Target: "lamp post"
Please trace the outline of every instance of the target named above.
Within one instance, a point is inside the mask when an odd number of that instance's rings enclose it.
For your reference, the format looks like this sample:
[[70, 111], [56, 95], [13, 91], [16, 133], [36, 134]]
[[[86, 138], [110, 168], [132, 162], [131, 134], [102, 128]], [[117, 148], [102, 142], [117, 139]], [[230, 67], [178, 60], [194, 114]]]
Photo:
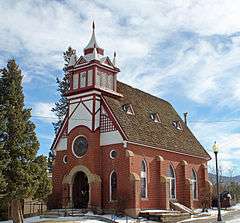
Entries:
[[215, 155], [216, 167], [216, 177], [217, 189], [218, 205], [218, 214], [217, 221], [222, 221], [221, 210], [220, 196], [219, 189], [219, 180], [218, 171], [219, 173], [218, 168], [218, 159], [217, 155], [219, 151], [219, 148], [217, 144], [216, 143], [215, 141], [214, 144], [212, 148]]

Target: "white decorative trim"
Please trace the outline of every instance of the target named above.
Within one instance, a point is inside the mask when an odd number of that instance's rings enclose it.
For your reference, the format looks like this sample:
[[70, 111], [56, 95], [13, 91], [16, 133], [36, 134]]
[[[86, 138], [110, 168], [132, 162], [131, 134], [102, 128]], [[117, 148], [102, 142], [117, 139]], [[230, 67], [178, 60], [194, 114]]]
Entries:
[[[142, 163], [144, 163], [145, 168], [145, 172], [143, 172], [141, 168], [140, 173], [140, 179], [144, 178], [145, 180], [146, 178], [146, 182], [145, 195], [143, 198], [141, 195], [141, 199], [147, 199], [148, 197], [148, 168], [147, 163], [145, 159], [144, 158], [141, 162], [141, 166], [142, 168]], [[140, 181], [140, 186], [142, 186], [141, 183]]]
[[62, 161], [63, 159], [63, 163], [66, 164], [67, 164], [67, 160], [65, 159], [67, 159], [67, 155], [64, 155]]
[[84, 93], [80, 93], [77, 95], [75, 95], [67, 96], [67, 99], [74, 99], [72, 100], [77, 99], [78, 99], [81, 94], [81, 99], [83, 95], [84, 97], [85, 95], [90, 96], [92, 94], [96, 94], [101, 95], [101, 92], [94, 90], [91, 91], [88, 91]]
[[71, 99], [70, 104], [78, 103], [78, 102], [82, 101], [83, 102], [93, 99], [93, 95], [91, 95], [89, 96], [81, 97], [80, 99], [80, 97], [75, 99]]
[[119, 144], [123, 142], [123, 140], [122, 136], [119, 132], [118, 130], [114, 130], [116, 131], [104, 132], [100, 133], [100, 146], [108, 145]]
[[[167, 177], [169, 180], [169, 196], [170, 194], [169, 198], [174, 200], [175, 198], [176, 200], [176, 175], [175, 170], [172, 164], [170, 162], [169, 167], [170, 168], [171, 168], [173, 172], [174, 177], [171, 177], [167, 176]], [[174, 188], [175, 186], [174, 191], [174, 198], [172, 195], [172, 190], [171, 192], [172, 184], [172, 180], [174, 180]]]
[[68, 120], [68, 116], [67, 118], [68, 113], [67, 113], [64, 118], [64, 121], [56, 135], [57, 135], [57, 137], [52, 146], [53, 150], [57, 149], [56, 148], [56, 146], [58, 142], [59, 138], [61, 135], [65, 125]]
[[55, 149], [57, 151], [63, 151], [67, 150], [67, 137], [61, 137], [58, 142]]
[[[192, 169], [192, 174], [194, 171], [194, 173], [196, 177], [196, 179], [191, 178], [192, 188], [192, 199], [194, 200], [198, 200], [198, 178], [197, 173], [193, 167]], [[196, 196], [194, 199], [194, 186], [193, 186], [195, 181], [196, 185]]]
[[119, 72], [113, 69], [115, 68], [111, 67], [110, 67], [104, 64], [94, 63], [96, 62], [91, 63], [87, 62], [89, 63], [85, 65], [86, 64], [77, 64], [76, 67], [75, 65], [73, 69], [69, 69], [68, 72], [78, 71], [76, 70], [81, 69], [91, 67], [95, 65], [98, 67], [103, 68], [104, 68], [109, 71], [113, 72], [117, 72], [115, 73]]
[[112, 152], [115, 151], [116, 153], [117, 154], [118, 154], [116, 150], [112, 149], [109, 154], [109, 155], [111, 159], [113, 159], [117, 158], [112, 156]]
[[90, 129], [92, 129], [92, 113], [91, 115], [93, 104], [92, 106], [93, 100], [88, 101], [90, 102], [82, 102], [71, 104], [70, 103], [69, 110], [68, 133], [77, 126], [81, 125], [85, 126]]
[[123, 134], [125, 139], [127, 139], [127, 137], [121, 126], [116, 118], [112, 112], [106, 101], [104, 97], [102, 97], [102, 99], [107, 108], [114, 120], [117, 124], [120, 129], [121, 133]]

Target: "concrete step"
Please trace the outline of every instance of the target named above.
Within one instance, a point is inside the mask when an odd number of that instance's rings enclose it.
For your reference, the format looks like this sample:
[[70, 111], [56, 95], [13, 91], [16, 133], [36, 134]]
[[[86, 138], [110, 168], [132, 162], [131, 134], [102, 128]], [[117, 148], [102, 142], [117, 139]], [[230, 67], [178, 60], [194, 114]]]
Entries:
[[185, 213], [194, 214], [193, 210], [177, 202], [171, 202], [170, 200], [170, 207], [174, 210], [175, 210]]
[[53, 209], [48, 211], [41, 216], [46, 217], [50, 217], [48, 218], [55, 217], [72, 216], [83, 216], [87, 213], [88, 213], [89, 210], [85, 209]]
[[179, 211], [160, 210], [144, 210], [140, 212], [140, 216], [148, 219], [149, 220], [157, 221], [160, 222], [164, 222], [173, 223], [187, 219], [191, 218], [189, 213], [182, 213]]

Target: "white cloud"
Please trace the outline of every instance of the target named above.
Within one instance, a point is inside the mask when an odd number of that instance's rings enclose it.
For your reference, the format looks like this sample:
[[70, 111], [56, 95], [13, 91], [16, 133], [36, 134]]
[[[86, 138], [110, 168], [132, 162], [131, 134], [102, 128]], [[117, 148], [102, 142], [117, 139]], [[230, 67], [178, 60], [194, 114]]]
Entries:
[[[89, 39], [91, 30], [91, 21], [95, 19], [97, 37], [100, 46], [105, 48], [106, 55], [111, 56], [116, 49], [118, 63], [122, 71], [119, 75], [120, 79], [137, 87], [161, 96], [168, 95], [180, 94], [199, 106], [207, 106], [214, 110], [227, 110], [233, 112], [239, 111], [240, 93], [240, 33], [240, 2], [233, 0], [165, 0], [157, 1], [153, 0], [89, 1], [70, 0], [66, 1], [33, 1], [29, 0], [19, 1], [0, 1], [0, 65], [4, 64], [6, 55], [10, 58], [14, 57], [19, 58], [25, 69], [24, 82], [29, 84], [35, 80], [48, 85], [55, 84], [55, 72], [51, 74], [48, 70], [61, 69], [63, 64], [62, 53], [70, 45], [77, 49], [79, 55]], [[222, 157], [225, 164], [230, 165], [232, 159], [239, 153], [239, 149], [231, 150], [235, 148], [240, 148], [239, 144], [238, 135], [233, 129], [240, 129], [240, 126], [232, 123], [205, 124], [193, 124], [193, 130], [207, 148], [217, 139], [226, 150], [228, 155]], [[51, 123], [55, 117], [51, 110], [53, 103], [40, 102], [33, 105], [33, 114], [42, 117], [42, 121]], [[180, 35], [185, 32], [184, 38]]]
[[32, 76], [28, 74], [24, 71], [24, 73], [22, 70], [23, 80], [23, 84], [27, 84], [27, 83], [31, 82], [32, 78]]
[[[187, 44], [180, 49], [174, 63], [165, 69], [153, 68], [153, 61], [158, 58], [152, 58], [149, 54], [157, 51], [157, 45], [175, 33], [182, 30], [197, 33], [202, 36], [214, 34], [227, 34], [237, 32], [240, 28], [239, 22], [240, 17], [239, 12], [240, 4], [235, 1], [223, 0], [217, 0], [185, 1], [181, 0], [169, 1], [115, 1], [106, 2], [98, 1], [94, 2], [73, 0], [62, 3], [57, 1], [1, 1], [0, 14], [0, 48], [13, 54], [26, 54], [24, 61], [29, 67], [37, 69], [36, 73], [41, 74], [46, 67], [51, 66], [57, 68], [62, 68], [62, 53], [69, 44], [75, 47], [81, 52], [90, 37], [90, 23], [95, 18], [97, 25], [97, 37], [111, 56], [113, 50], [117, 50], [120, 67], [124, 67], [123, 80], [130, 76], [126, 72], [131, 72], [132, 78], [128, 81], [136, 83], [135, 77], [140, 73], [148, 73], [153, 70], [153, 74], [144, 76], [144, 81], [150, 84], [146, 90], [157, 86], [158, 81], [153, 80], [152, 76], [157, 77], [164, 82], [171, 82], [171, 77], [189, 81], [194, 87], [186, 85], [184, 90], [189, 98], [200, 103], [205, 103], [209, 98], [209, 94], [217, 89], [217, 80], [216, 75], [225, 71], [223, 64], [232, 65], [239, 57], [239, 48], [234, 44], [236, 50], [227, 55], [222, 59], [218, 56], [212, 46], [206, 41], [201, 41], [192, 45]], [[188, 46], [193, 47], [193, 51], [185, 55], [182, 50], [186, 50]], [[136, 68], [145, 58], [149, 59], [140, 68]], [[189, 78], [190, 67], [194, 71]], [[136, 64], [135, 69], [128, 64]], [[164, 56], [159, 51], [158, 57]]]
[[219, 147], [219, 164], [222, 168], [224, 174], [229, 174], [229, 170], [234, 169], [236, 174], [239, 174], [240, 170], [239, 162], [240, 152], [240, 133], [235, 129], [240, 129], [240, 123], [236, 122], [231, 122], [209, 123], [206, 121], [201, 123], [191, 123], [190, 126], [193, 131], [197, 137], [210, 154], [212, 159], [209, 163], [209, 168], [212, 172], [215, 168], [215, 161], [214, 154], [212, 151], [212, 147], [215, 140]]
[[32, 112], [33, 118], [38, 119], [44, 122], [53, 123], [51, 122], [56, 121], [56, 117], [54, 113], [50, 110], [54, 107], [54, 103], [38, 102], [39, 103], [35, 103], [33, 106]]

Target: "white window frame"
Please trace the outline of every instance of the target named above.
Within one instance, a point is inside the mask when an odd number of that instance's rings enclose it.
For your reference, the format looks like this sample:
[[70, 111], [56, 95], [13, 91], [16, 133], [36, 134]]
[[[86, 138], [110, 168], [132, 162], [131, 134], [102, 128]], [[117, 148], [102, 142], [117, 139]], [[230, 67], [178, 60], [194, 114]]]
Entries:
[[[140, 189], [141, 193], [141, 198], [144, 199], [148, 198], [148, 169], [146, 160], [142, 160], [141, 163], [140, 179], [140, 183], [141, 189], [140, 187], [141, 191]], [[144, 196], [142, 196], [142, 179], [145, 179], [145, 192]], [[144, 164], [145, 170], [145, 172], [142, 171], [142, 164]]]
[[[169, 166], [170, 170], [169, 168], [170, 173], [172, 168], [173, 176], [172, 178], [172, 176], [168, 176], [169, 182], [169, 198], [174, 200], [175, 198], [176, 200], [176, 176], [174, 167], [173, 167], [171, 163]], [[172, 181], [174, 181], [174, 196], [172, 196], [172, 186], [173, 188], [172, 184]]]
[[93, 70], [88, 70], [87, 75], [87, 86], [91, 86], [93, 83]]
[[[192, 186], [192, 196], [193, 200], [198, 200], [198, 178], [195, 170], [193, 168], [192, 170], [192, 176], [191, 180]], [[194, 196], [195, 192], [194, 194], [195, 187], [196, 185], [196, 197], [194, 197]], [[192, 177], [195, 176], [195, 179]]]
[[81, 158], [85, 156], [87, 152], [83, 155], [81, 156], [79, 156], [75, 153], [74, 148], [74, 144], [76, 139], [80, 137], [84, 137], [87, 141], [88, 143], [88, 138], [84, 135], [77, 135], [72, 142], [72, 146], [71, 144], [72, 150], [72, 154], [77, 158]]
[[[115, 170], [114, 170], [110, 173], [109, 180], [109, 201], [112, 202], [117, 200], [112, 200], [112, 181], [111, 180], [113, 172], [114, 174], [115, 172], [117, 177], [117, 174]], [[117, 179], [118, 181], [118, 178]]]
[[[117, 157], [117, 151], [114, 149], [110, 151], [109, 155], [111, 159], [115, 159]], [[114, 150], [116, 153], [116, 157], [114, 157], [113, 158], [112, 153]]]
[[96, 78], [95, 83], [95, 84], [97, 87], [101, 87], [101, 72], [97, 70], [95, 80]]
[[109, 74], [108, 77], [108, 85], [110, 90], [115, 90], [113, 89], [114, 87], [114, 79], [112, 74]]
[[64, 155], [63, 158], [63, 163], [66, 164], [67, 164], [67, 155]]
[[108, 74], [104, 72], [103, 71], [101, 75], [102, 79], [102, 82], [101, 87], [104, 88], [108, 88]]
[[[85, 71], [83, 72], [81, 72], [80, 75], [80, 88], [83, 88], [87, 86], [87, 72]], [[84, 80], [84, 84], [82, 83], [83, 81], [81, 80]]]
[[74, 90], [78, 89], [79, 85], [79, 74], [78, 73], [74, 73], [73, 76], [73, 90]]

